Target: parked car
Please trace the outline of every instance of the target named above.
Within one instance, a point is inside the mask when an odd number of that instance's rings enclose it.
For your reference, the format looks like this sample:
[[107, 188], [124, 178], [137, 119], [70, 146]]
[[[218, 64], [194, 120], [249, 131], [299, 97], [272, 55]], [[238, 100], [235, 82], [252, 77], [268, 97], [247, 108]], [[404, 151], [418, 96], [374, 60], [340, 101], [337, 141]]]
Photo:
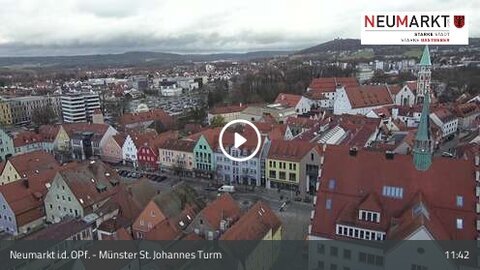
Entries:
[[453, 158], [454, 156], [452, 153], [448, 152], [443, 152], [442, 155], [444, 157], [448, 157]]
[[223, 192], [234, 193], [235, 191], [235, 187], [231, 185], [223, 185], [219, 188], [218, 189], [219, 192]]
[[219, 188], [223, 186], [223, 185], [209, 183], [207, 187], [203, 190], [208, 191], [218, 191]]

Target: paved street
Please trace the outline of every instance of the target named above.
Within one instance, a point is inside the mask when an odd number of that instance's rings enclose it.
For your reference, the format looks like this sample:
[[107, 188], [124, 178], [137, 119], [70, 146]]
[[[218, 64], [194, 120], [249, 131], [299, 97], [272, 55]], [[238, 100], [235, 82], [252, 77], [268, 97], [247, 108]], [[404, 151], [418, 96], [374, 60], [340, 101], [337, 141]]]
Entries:
[[[281, 220], [283, 225], [283, 239], [288, 240], [297, 240], [304, 239], [307, 234], [308, 226], [310, 222], [310, 214], [313, 207], [311, 203], [297, 202], [292, 200], [281, 213], [280, 208], [283, 203], [290, 195], [286, 190], [280, 193], [276, 190], [269, 190], [259, 187], [255, 187], [255, 191], [244, 191], [241, 186], [232, 196], [239, 204], [242, 210], [246, 210], [260, 199], [266, 202], [275, 212]], [[217, 191], [206, 191], [210, 180], [188, 177], [180, 177], [165, 173], [162, 174], [167, 176], [166, 180], [159, 182], [151, 181], [158, 190], [167, 190], [182, 181], [186, 182], [195, 189], [200, 196], [208, 200], [214, 200], [217, 195]], [[138, 179], [128, 178], [124, 178], [125, 182], [135, 181]], [[133, 169], [122, 167], [121, 170]], [[279, 200], [281, 195], [283, 195], [283, 200]]]

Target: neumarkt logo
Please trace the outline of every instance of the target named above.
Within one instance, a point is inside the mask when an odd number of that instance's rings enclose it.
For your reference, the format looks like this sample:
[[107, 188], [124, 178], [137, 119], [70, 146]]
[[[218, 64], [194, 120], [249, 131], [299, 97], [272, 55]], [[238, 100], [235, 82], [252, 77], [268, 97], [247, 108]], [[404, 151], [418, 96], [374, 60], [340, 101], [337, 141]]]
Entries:
[[373, 29], [373, 30], [381, 28], [398, 28], [396, 29], [405, 28], [448, 28], [450, 20], [450, 15], [414, 15], [410, 16], [406, 15], [364, 15], [365, 23], [365, 27]]
[[452, 13], [448, 12], [387, 12], [385, 13], [370, 13], [362, 14], [361, 21], [361, 36], [362, 44], [369, 45], [382, 45], [435, 44], [465, 45], [468, 44], [468, 16], [461, 12]]

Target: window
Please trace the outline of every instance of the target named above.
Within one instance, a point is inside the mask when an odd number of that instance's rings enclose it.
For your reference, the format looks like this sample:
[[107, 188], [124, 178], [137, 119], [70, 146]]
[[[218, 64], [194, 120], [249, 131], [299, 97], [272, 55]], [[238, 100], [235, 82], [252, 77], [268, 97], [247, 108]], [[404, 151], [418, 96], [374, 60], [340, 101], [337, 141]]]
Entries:
[[333, 247], [333, 245], [330, 249], [330, 256], [335, 257], [339, 256], [338, 255], [338, 249], [337, 247]]
[[463, 207], [463, 196], [456, 196], [456, 203], [457, 207]]
[[311, 161], [314, 161], [314, 153], [311, 153]]
[[269, 171], [269, 177], [272, 178], [276, 178], [276, 171], [271, 171], [273, 170]]
[[404, 191], [402, 187], [384, 186], [382, 191], [382, 195], [386, 197], [394, 198], [398, 199], [402, 199], [403, 197], [403, 191]]
[[294, 173], [289, 173], [289, 180], [292, 181], [296, 181], [296, 174]]
[[330, 190], [334, 190], [336, 186], [336, 180], [334, 179], [330, 179], [328, 183], [328, 187]]
[[456, 228], [459, 229], [463, 229], [463, 219], [459, 218], [457, 218], [456, 221]]
[[317, 249], [317, 253], [320, 254], [324, 254], [325, 252], [325, 248], [324, 244], [318, 244]]
[[286, 173], [284, 172], [279, 172], [279, 179], [284, 180], [286, 180]]
[[328, 210], [330, 210], [332, 207], [332, 200], [331, 199], [327, 199], [325, 204], [325, 208]]
[[363, 263], [366, 263], [367, 259], [367, 254], [363, 252], [360, 252], [359, 255], [359, 261]]
[[343, 254], [344, 259], [351, 259], [351, 251], [347, 249], [344, 249]]

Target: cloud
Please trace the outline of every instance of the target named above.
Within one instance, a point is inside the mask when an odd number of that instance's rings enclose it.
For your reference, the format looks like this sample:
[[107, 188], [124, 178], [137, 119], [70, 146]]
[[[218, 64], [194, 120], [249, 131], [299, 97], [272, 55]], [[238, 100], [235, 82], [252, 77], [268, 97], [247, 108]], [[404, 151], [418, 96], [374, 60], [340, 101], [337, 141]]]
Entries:
[[0, 55], [49, 54], [66, 54], [120, 52], [128, 50], [146, 50], [192, 52], [221, 51], [243, 51], [259, 49], [295, 49], [316, 44], [337, 37], [359, 37], [359, 27], [360, 13], [368, 11], [417, 11], [434, 10], [442, 11], [461, 10], [471, 11], [470, 30], [472, 36], [480, 36], [480, 21], [474, 15], [480, 11], [480, 1], [470, 0], [414, 0], [392, 1], [377, 0], [363, 1], [339, 0], [334, 1], [318, 0], [246, 0], [238, 1], [216, 0], [72, 0], [0, 0], [1, 7], [0, 14]]

